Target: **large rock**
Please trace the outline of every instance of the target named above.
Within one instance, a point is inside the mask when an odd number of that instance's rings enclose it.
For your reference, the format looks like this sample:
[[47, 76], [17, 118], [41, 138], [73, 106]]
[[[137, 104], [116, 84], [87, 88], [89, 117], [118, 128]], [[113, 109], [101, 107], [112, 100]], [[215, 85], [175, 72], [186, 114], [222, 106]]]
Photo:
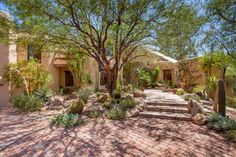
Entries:
[[207, 116], [203, 114], [197, 113], [196, 115], [192, 117], [192, 121], [194, 124], [201, 125], [205, 125], [207, 122]]
[[56, 96], [51, 97], [48, 102], [47, 105], [47, 109], [50, 110], [62, 110], [66, 108], [65, 104], [65, 100], [63, 96], [58, 95], [54, 95]]
[[146, 93], [145, 95], [144, 91], [138, 90], [136, 91], [135, 91], [133, 95], [135, 96], [133, 97], [146, 97]]
[[196, 101], [197, 100], [190, 99], [187, 105], [187, 107], [189, 111], [192, 115], [193, 116], [194, 116], [199, 113], [204, 114], [204, 112], [205, 114], [204, 109], [200, 102]]
[[139, 115], [139, 110], [136, 108], [132, 108], [134, 109], [128, 109], [126, 112], [126, 117], [130, 118], [131, 117], [135, 117]]
[[146, 102], [145, 101], [143, 98], [136, 98], [134, 99], [136, 103], [137, 104], [135, 108], [136, 108], [140, 111], [143, 111], [147, 106]]

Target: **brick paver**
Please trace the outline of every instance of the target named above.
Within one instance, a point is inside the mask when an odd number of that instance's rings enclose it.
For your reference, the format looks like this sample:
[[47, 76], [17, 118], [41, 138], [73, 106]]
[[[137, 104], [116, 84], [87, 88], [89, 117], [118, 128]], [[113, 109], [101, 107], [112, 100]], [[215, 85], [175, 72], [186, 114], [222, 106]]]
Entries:
[[190, 122], [156, 119], [134, 118], [121, 121], [112, 121], [101, 119], [85, 119], [84, 125], [69, 129], [50, 127], [48, 120], [49, 116], [42, 114], [29, 115], [12, 112], [0, 111], [0, 156], [7, 157], [30, 156], [28, 157], [47, 156], [47, 157], [54, 156], [60, 157], [61, 156], [116, 156], [162, 156], [219, 156], [236, 156], [236, 146], [232, 143], [228, 142], [222, 135], [203, 127], [195, 125]]

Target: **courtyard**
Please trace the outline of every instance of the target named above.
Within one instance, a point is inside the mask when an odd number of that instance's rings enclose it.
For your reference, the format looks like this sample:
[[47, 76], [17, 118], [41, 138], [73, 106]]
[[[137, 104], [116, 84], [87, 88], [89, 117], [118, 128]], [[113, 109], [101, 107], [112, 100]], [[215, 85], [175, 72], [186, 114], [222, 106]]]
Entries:
[[[140, 117], [129, 118], [119, 121], [114, 121], [102, 118], [91, 119], [86, 117], [81, 125], [71, 128], [55, 127], [50, 124], [50, 118], [58, 112], [54, 110], [35, 113], [25, 114], [10, 109], [0, 112], [0, 126], [1, 130], [0, 137], [0, 156], [8, 157], [35, 156], [85, 156], [154, 156], [152, 157], [161, 156], [200, 156], [204, 157], [209, 156], [235, 156], [236, 152], [236, 145], [225, 138], [223, 134], [209, 129], [205, 126], [194, 125], [191, 121], [174, 120]], [[163, 101], [171, 100], [177, 102], [183, 101], [180, 97], [171, 93], [165, 93], [158, 90], [146, 90], [147, 96], [147, 100], [154, 101], [157, 99]]]
[[236, 146], [228, 141], [221, 135], [204, 127], [193, 124], [191, 122], [159, 119], [154, 118], [150, 119], [142, 118], [133, 118], [122, 121], [112, 121], [101, 119], [91, 120], [87, 120], [80, 126], [68, 129], [60, 128], [51, 128], [47, 120], [51, 116], [46, 114], [39, 115], [35, 114], [27, 115], [20, 114], [10, 111], [0, 112], [0, 126], [1, 130], [0, 137], [0, 156], [8, 157], [29, 156], [98, 156], [182, 156], [231, 156], [235, 156], [236, 152]]

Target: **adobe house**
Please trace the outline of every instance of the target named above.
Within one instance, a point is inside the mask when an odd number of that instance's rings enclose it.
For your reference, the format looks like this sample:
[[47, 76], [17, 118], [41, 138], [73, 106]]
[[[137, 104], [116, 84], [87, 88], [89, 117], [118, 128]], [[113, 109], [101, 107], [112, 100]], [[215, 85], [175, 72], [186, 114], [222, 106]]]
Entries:
[[[183, 60], [179, 60], [175, 65], [178, 72], [178, 81], [181, 87], [191, 91], [192, 90], [194, 86], [198, 85], [203, 86], [206, 84], [207, 74], [207, 72], [203, 71], [201, 65], [203, 64], [199, 61], [200, 57], [195, 57], [197, 58], [190, 58]], [[227, 80], [226, 78], [226, 88], [227, 104], [230, 105], [233, 103], [233, 99], [235, 94], [234, 89], [236, 80]], [[221, 67], [216, 67], [212, 69], [212, 76], [214, 76], [218, 79], [216, 80], [220, 79], [221, 73]], [[214, 97], [214, 92], [213, 95], [212, 97]]]
[[149, 52], [145, 55], [147, 56], [140, 57], [136, 59], [131, 62], [132, 66], [128, 71], [126, 70], [124, 70], [124, 74], [123, 78], [125, 83], [128, 84], [132, 83], [132, 81], [134, 81], [136, 77], [136, 69], [141, 68], [147, 67], [150, 68], [154, 68], [158, 66], [160, 68], [160, 72], [158, 78], [159, 81], [170, 81], [174, 83], [176, 82], [176, 75], [177, 73], [175, 65], [177, 62], [178, 61], [161, 53], [153, 49], [147, 48], [145, 49]]

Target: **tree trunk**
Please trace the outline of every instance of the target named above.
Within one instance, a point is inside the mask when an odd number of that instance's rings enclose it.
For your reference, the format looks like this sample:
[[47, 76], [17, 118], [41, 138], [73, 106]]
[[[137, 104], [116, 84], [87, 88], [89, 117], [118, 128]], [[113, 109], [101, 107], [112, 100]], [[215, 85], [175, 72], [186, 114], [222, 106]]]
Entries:
[[114, 70], [109, 70], [105, 71], [106, 76], [107, 80], [107, 84], [106, 87], [110, 94], [112, 94], [112, 93], [116, 88], [117, 75], [117, 71], [113, 69]]

